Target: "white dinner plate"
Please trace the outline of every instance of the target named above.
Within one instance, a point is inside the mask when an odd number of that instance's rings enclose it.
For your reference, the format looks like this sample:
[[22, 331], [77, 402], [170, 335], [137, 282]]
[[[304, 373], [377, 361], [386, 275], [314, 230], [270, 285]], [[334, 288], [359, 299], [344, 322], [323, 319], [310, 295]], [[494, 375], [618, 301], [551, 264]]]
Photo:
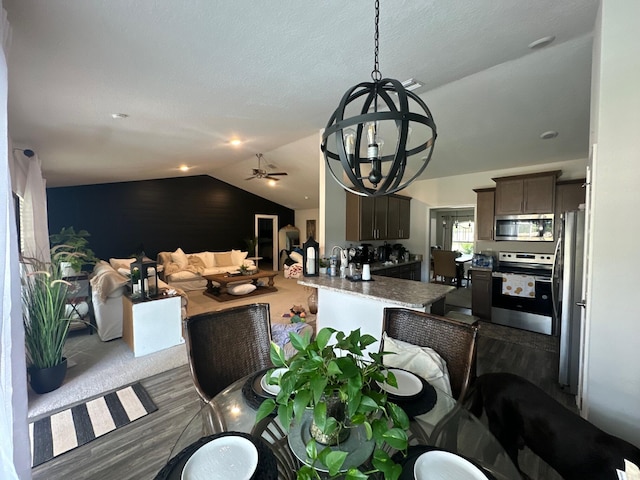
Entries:
[[394, 387], [386, 383], [377, 382], [379, 386], [388, 393], [400, 397], [408, 397], [417, 395], [422, 391], [423, 387], [421, 379], [413, 373], [399, 369], [389, 369], [389, 371], [393, 373], [397, 381], [398, 387]]
[[463, 458], [455, 454], [445, 451], [433, 450], [422, 454], [416, 461], [414, 467], [414, 476], [415, 480], [487, 480], [488, 477], [478, 468], [470, 462]]
[[227, 435], [213, 440], [200, 447], [189, 459], [184, 466], [181, 477], [182, 480], [227, 480], [231, 478], [235, 480], [249, 480], [255, 472], [258, 462], [258, 453], [256, 447], [249, 439], [239, 436]]
[[[266, 376], [266, 372], [261, 379], [260, 384], [264, 391], [272, 395], [277, 396], [280, 391], [280, 385], [272, 385], [267, 383]], [[278, 378], [284, 374], [288, 369], [286, 368], [278, 368], [271, 371], [271, 378]]]

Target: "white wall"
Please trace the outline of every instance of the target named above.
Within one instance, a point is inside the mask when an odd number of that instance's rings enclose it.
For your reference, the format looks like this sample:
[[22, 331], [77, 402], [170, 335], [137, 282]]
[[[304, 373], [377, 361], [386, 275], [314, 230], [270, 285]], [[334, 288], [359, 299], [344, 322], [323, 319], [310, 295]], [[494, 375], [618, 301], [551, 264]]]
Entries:
[[[594, 41], [594, 64], [592, 110], [592, 139], [597, 142], [597, 155], [593, 167], [592, 190], [592, 229], [589, 238], [592, 250], [588, 265], [591, 275], [591, 291], [587, 297], [588, 355], [586, 359], [583, 398], [587, 418], [600, 427], [635, 444], [640, 445], [640, 317], [637, 304], [638, 288], [636, 257], [640, 235], [640, 224], [634, 220], [640, 207], [640, 178], [638, 132], [640, 128], [640, 39], [637, 29], [637, 20], [640, 16], [640, 2], [615, 2], [603, 0]], [[624, 225], [623, 235], [620, 227]]]
[[304, 209], [295, 211], [295, 226], [300, 229], [300, 235], [303, 243], [308, 239], [307, 224], [307, 220], [315, 220], [316, 224], [316, 230], [315, 239], [317, 242], [319, 227], [320, 229], [319, 220], [319, 209]]

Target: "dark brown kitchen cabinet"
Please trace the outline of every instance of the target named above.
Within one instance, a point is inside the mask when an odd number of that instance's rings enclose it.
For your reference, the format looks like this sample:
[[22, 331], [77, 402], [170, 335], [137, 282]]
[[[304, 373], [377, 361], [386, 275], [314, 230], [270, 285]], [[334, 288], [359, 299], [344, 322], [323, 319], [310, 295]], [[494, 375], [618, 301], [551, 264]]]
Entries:
[[496, 182], [495, 203], [495, 215], [507, 215], [537, 213], [554, 213], [554, 207], [556, 178], [560, 171], [553, 171], [536, 174], [512, 176], [492, 179]]
[[399, 264], [392, 266], [373, 270], [371, 275], [377, 275], [381, 276], [405, 279], [419, 281], [421, 281], [421, 262], [408, 262], [410, 263]]
[[346, 240], [351, 241], [378, 240], [388, 240], [404, 238], [409, 238], [410, 198], [397, 196], [365, 197], [346, 192]]
[[492, 272], [489, 270], [480, 270], [471, 268], [471, 275], [472, 295], [471, 302], [473, 315], [487, 320], [491, 319], [492, 287]]
[[494, 218], [495, 189], [491, 188], [492, 189], [474, 189], [477, 195], [476, 218], [476, 224], [477, 240], [493, 240]]
[[410, 238], [410, 203], [411, 199], [407, 197], [393, 196], [388, 196], [388, 206], [387, 239], [406, 239]]
[[556, 238], [558, 238], [561, 224], [561, 214], [566, 211], [577, 210], [581, 204], [585, 203], [585, 191], [584, 184], [587, 179], [579, 179], [581, 180], [576, 180], [559, 183], [556, 185], [555, 212], [554, 218]]

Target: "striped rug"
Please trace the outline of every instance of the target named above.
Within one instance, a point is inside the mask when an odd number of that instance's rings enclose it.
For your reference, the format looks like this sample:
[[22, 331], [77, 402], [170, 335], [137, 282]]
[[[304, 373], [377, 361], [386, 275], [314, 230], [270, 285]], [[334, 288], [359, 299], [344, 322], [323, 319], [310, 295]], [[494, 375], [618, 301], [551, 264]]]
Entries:
[[140, 384], [136, 383], [87, 402], [62, 411], [29, 424], [29, 432], [31, 443], [32, 466], [37, 466], [59, 455], [91, 441], [107, 433], [130, 423], [158, 409], [146, 391]]

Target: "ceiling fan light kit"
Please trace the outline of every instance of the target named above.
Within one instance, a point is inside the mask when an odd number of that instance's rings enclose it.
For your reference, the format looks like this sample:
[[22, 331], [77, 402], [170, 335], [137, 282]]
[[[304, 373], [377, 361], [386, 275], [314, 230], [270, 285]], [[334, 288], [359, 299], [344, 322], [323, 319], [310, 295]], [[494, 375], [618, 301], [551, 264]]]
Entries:
[[[338, 107], [331, 116], [323, 133], [321, 146], [327, 166], [332, 176], [344, 189], [361, 196], [379, 196], [393, 193], [405, 188], [422, 173], [431, 159], [437, 133], [431, 112], [419, 96], [405, 88], [397, 79], [382, 78], [378, 61], [379, 39], [379, 0], [375, 0], [375, 28], [374, 69], [371, 73], [372, 82], [363, 82], [349, 89], [343, 96]], [[411, 160], [413, 169], [407, 169]], [[385, 139], [388, 153], [384, 152]]]
[[245, 180], [250, 180], [256, 178], [262, 179], [266, 179], [272, 182], [279, 181], [279, 178], [276, 178], [276, 176], [284, 176], [289, 175], [285, 172], [268, 172], [264, 169], [261, 168], [261, 162], [264, 158], [262, 152], [255, 155], [258, 159], [258, 168], [254, 168], [251, 176], [246, 178]]

